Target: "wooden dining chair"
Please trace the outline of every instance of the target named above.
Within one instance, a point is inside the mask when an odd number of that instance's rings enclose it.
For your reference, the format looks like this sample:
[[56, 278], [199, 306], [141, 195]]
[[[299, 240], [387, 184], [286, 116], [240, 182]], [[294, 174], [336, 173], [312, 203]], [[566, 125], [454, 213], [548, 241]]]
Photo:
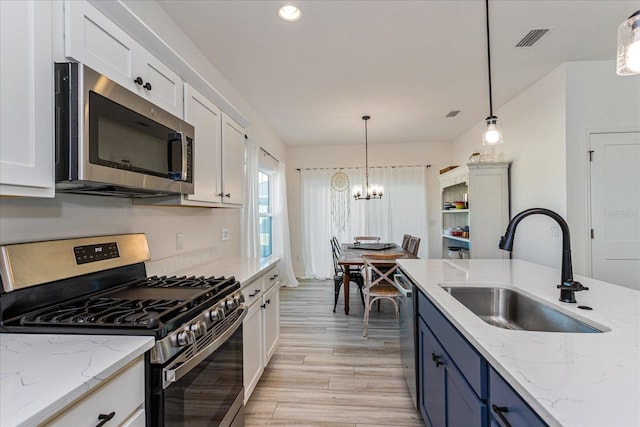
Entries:
[[398, 318], [398, 300], [402, 295], [400, 291], [395, 287], [393, 277], [398, 267], [395, 260], [402, 258], [406, 258], [407, 254], [371, 254], [362, 256], [365, 268], [365, 275], [364, 298], [365, 302], [364, 325], [363, 337], [367, 337], [368, 323], [371, 309], [374, 303], [383, 299], [389, 299], [393, 304], [395, 309], [396, 321]]
[[[335, 313], [340, 292], [342, 286], [344, 281], [344, 271], [343, 266], [339, 265], [338, 261], [340, 254], [340, 247], [334, 237], [331, 240], [332, 253], [334, 270], [334, 305], [333, 312]], [[364, 293], [363, 289], [364, 285], [364, 277], [361, 270], [357, 267], [349, 269], [350, 277], [350, 281], [353, 281], [358, 287], [363, 305], [365, 305]]]
[[416, 257], [419, 249], [421, 239], [417, 237], [413, 236], [411, 236], [406, 250], [410, 253]]
[[405, 250], [408, 250], [408, 245], [411, 238], [411, 235], [407, 234], [404, 234], [401, 247]]
[[354, 239], [355, 242], [358, 243], [366, 242], [370, 242], [374, 241], [375, 243], [379, 243], [380, 241], [380, 237], [378, 236], [355, 236]]

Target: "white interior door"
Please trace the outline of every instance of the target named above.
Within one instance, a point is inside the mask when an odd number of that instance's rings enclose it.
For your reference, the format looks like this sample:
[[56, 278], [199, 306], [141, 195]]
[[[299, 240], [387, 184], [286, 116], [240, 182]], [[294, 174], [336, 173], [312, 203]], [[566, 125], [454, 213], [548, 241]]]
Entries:
[[590, 149], [593, 153], [590, 170], [592, 246], [592, 274], [594, 278], [640, 290], [640, 132], [590, 134]]

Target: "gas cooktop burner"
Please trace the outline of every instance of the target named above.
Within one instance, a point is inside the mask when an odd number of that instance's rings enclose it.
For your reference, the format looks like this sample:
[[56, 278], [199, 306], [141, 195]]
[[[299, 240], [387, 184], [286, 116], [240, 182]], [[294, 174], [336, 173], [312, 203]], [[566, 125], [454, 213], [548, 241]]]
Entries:
[[193, 309], [199, 310], [219, 301], [239, 288], [239, 284], [233, 278], [175, 277], [153, 277], [136, 280], [122, 285], [117, 288], [78, 298], [21, 315], [20, 325], [59, 325], [142, 328], [154, 329], [175, 320]]

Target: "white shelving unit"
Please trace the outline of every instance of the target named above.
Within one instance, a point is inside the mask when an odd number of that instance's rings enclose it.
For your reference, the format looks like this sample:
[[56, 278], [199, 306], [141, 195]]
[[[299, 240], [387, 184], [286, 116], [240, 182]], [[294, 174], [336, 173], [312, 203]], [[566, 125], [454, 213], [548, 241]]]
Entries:
[[[510, 163], [506, 162], [498, 163], [472, 163], [458, 167], [439, 176], [441, 192], [441, 204], [467, 200], [468, 208], [442, 210], [441, 218], [442, 230], [442, 255], [446, 258], [450, 247], [456, 246], [467, 249], [471, 258], [509, 258], [508, 252], [503, 251], [498, 248], [499, 239], [505, 230], [510, 218], [509, 203], [509, 171]], [[469, 226], [469, 237], [447, 235], [444, 231], [448, 228], [463, 228]]]

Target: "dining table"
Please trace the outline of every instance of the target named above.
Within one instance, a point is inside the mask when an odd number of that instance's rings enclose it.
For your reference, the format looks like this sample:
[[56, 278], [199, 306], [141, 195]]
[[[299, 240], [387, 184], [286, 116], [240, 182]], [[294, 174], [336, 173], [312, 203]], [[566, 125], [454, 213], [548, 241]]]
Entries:
[[343, 270], [344, 306], [345, 315], [349, 315], [349, 296], [350, 268], [354, 266], [359, 267], [364, 266], [363, 255], [378, 254], [403, 254], [409, 259], [417, 259], [418, 257], [395, 243], [362, 243], [358, 244], [352, 243], [343, 243], [341, 246], [341, 252], [338, 261], [338, 265], [342, 266]]

